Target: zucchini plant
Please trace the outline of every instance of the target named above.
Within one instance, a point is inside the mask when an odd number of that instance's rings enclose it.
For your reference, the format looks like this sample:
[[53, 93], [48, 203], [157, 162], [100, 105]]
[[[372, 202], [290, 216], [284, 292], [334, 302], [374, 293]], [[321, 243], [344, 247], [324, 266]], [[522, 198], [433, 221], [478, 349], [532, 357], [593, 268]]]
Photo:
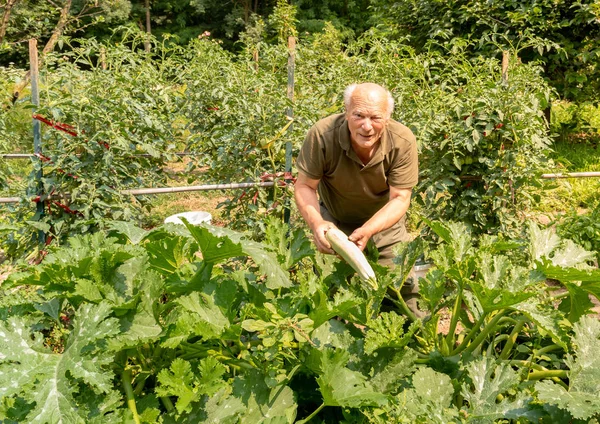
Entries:
[[[371, 263], [380, 283], [377, 289], [363, 283], [352, 268], [334, 256], [317, 254], [302, 229], [292, 229], [273, 219], [267, 223], [262, 244], [251, 240], [246, 234], [204, 224], [198, 226], [170, 224], [148, 231], [123, 222], [108, 222], [106, 231], [73, 237], [66, 246], [53, 248], [41, 264], [14, 273], [0, 287], [0, 419], [4, 422], [94, 423], [121, 422], [149, 423], [398, 422], [583, 422], [600, 417], [598, 390], [600, 323], [590, 312], [590, 295], [599, 297], [600, 272], [587, 264], [591, 253], [531, 223], [528, 238], [517, 240], [471, 236], [463, 224], [428, 222], [440, 241], [436, 249], [428, 249], [418, 240], [399, 247], [394, 271]], [[414, 321], [405, 315], [398, 294], [416, 260], [423, 252], [434, 266], [421, 282], [422, 307], [430, 317]], [[448, 331], [440, 331], [439, 323], [448, 318]]]

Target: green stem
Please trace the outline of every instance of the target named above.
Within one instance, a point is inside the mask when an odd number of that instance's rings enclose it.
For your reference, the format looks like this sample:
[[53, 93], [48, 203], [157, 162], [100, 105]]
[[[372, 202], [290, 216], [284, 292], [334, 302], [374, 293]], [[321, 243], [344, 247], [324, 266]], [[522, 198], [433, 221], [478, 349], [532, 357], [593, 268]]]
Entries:
[[323, 402], [316, 410], [311, 413], [308, 417], [301, 421], [303, 424], [306, 423], [316, 416], [325, 406], [325, 405]]
[[523, 360], [508, 360], [503, 362], [510, 364], [511, 365], [519, 366], [525, 368], [532, 369], [540, 371], [544, 371], [548, 369], [538, 364]]
[[140, 374], [138, 374], [139, 381], [137, 383], [135, 388], [134, 389], [134, 395], [137, 396], [141, 394], [142, 393], [145, 386], [146, 380], [146, 378], [140, 378]]
[[450, 348], [454, 345], [455, 335], [457, 325], [462, 304], [462, 288], [460, 283], [457, 291], [457, 295], [453, 309], [451, 320], [448, 333], [446, 337], [446, 345]]
[[430, 355], [428, 354], [423, 353], [415, 350], [415, 352], [417, 355], [418, 359], [427, 359], [427, 361], [430, 357]]
[[537, 355], [538, 357], [547, 353], [556, 350], [560, 350], [564, 349], [560, 346], [556, 344], [552, 344], [539, 349], [534, 352], [536, 357]]
[[504, 360], [508, 358], [509, 354], [513, 347], [520, 332], [524, 325], [526, 320], [522, 318], [517, 321], [517, 322], [513, 328], [508, 340], [503, 349], [500, 355], [500, 359]]
[[569, 388], [567, 384], [558, 377], [566, 378], [569, 374], [562, 375], [563, 372], [567, 374], [567, 371], [559, 370], [550, 370], [538, 364], [533, 363], [529, 361], [519, 360], [509, 360], [504, 362], [513, 365], [522, 367], [528, 369], [536, 370], [536, 371], [529, 373], [528, 380], [533, 379], [529, 376], [533, 375], [534, 376], [533, 380], [538, 380], [544, 378], [549, 378], [557, 384], [561, 386], [568, 391]]
[[478, 332], [485, 319], [488, 315], [486, 313], [482, 313], [477, 321], [473, 326], [467, 335], [461, 343], [451, 352], [450, 356], [454, 356], [464, 350], [468, 344], [475, 336], [476, 332]]
[[127, 400], [127, 404], [133, 415], [133, 419], [136, 424], [141, 424], [141, 422], [137, 411], [134, 392], [131, 383], [132, 373], [130, 369], [125, 369], [122, 374], [122, 385], [124, 389], [126, 396]]
[[529, 373], [526, 380], [539, 380], [549, 378], [568, 378], [568, 371], [564, 370], [545, 370], [543, 371], [534, 371]]
[[567, 297], [571, 294], [568, 291], [566, 292], [551, 296], [551, 300], [554, 301], [559, 300], [563, 298]]
[[171, 413], [175, 408], [170, 398], [166, 396], [162, 396], [164, 397], [160, 397], [161, 402], [162, 402], [166, 409], [168, 413]]
[[417, 319], [416, 317], [408, 307], [404, 301], [399, 290], [390, 287], [392, 291], [396, 294], [397, 298], [398, 299], [394, 299], [390, 297], [388, 297], [401, 311], [402, 312], [412, 321], [416, 321]]
[[498, 343], [509, 338], [509, 335], [505, 334], [502, 334], [496, 337], [495, 337], [492, 343], [490, 343], [487, 349], [487, 354], [490, 358], [492, 356], [492, 352], [494, 352], [496, 347]]
[[504, 317], [498, 322], [499, 326], [500, 324], [509, 323], [515, 325], [516, 325], [518, 321], [516, 319], [509, 317]]
[[[469, 346], [464, 349], [464, 352], [468, 353], [472, 353], [485, 339], [495, 328], [497, 323], [507, 311], [505, 310], [499, 312], [485, 327], [479, 335]], [[456, 352], [459, 353], [461, 352]]]

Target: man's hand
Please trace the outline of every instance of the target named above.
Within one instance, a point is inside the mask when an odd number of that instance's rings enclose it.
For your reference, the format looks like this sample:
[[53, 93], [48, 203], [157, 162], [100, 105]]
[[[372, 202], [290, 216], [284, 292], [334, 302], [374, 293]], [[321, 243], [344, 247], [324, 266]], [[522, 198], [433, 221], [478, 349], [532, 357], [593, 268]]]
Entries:
[[323, 221], [322, 223], [317, 225], [313, 230], [314, 241], [317, 248], [320, 252], [327, 254], [335, 254], [335, 253], [327, 239], [326, 240], [325, 234], [328, 230], [336, 226], [332, 223], [327, 221]]
[[349, 236], [349, 240], [353, 242], [358, 246], [361, 251], [365, 251], [364, 250], [367, 244], [372, 235], [364, 226], [358, 228]]
[[321, 253], [331, 254], [335, 254], [330, 244], [325, 237], [326, 231], [330, 228], [335, 228], [335, 225], [331, 222], [324, 220], [320, 212], [320, 207], [318, 202], [317, 191], [319, 180], [312, 179], [300, 171], [295, 186], [294, 194], [297, 206], [301, 214], [313, 232], [314, 241], [317, 248]]

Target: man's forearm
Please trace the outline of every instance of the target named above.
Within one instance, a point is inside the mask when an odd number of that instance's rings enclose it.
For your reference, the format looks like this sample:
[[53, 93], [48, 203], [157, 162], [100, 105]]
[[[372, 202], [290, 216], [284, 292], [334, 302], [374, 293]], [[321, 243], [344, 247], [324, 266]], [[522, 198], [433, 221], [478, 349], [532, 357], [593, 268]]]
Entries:
[[368, 230], [371, 234], [375, 234], [385, 230], [391, 227], [404, 217], [409, 207], [411, 197], [410, 192], [402, 194], [392, 199], [366, 222], [363, 227]]
[[316, 191], [310, 187], [303, 185], [296, 185], [294, 194], [297, 207], [302, 216], [311, 229], [314, 229], [317, 225], [323, 221]]

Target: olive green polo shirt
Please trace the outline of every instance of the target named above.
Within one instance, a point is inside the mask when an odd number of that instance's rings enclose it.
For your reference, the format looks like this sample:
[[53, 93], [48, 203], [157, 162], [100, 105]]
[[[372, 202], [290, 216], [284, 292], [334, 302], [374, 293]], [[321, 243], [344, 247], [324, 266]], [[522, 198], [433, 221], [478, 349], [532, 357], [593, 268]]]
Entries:
[[410, 129], [398, 122], [390, 120], [383, 132], [378, 149], [368, 164], [364, 165], [356, 154], [351, 145], [350, 134], [345, 114], [336, 114], [318, 121], [308, 132], [296, 162], [297, 169], [311, 178], [320, 180], [318, 191], [320, 200], [333, 217], [343, 223], [360, 226], [369, 219], [389, 201], [389, 186], [400, 188], [412, 188], [418, 183], [418, 164], [416, 139]]

